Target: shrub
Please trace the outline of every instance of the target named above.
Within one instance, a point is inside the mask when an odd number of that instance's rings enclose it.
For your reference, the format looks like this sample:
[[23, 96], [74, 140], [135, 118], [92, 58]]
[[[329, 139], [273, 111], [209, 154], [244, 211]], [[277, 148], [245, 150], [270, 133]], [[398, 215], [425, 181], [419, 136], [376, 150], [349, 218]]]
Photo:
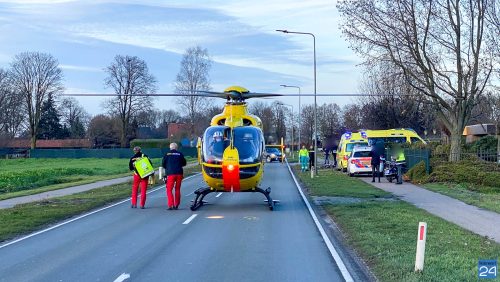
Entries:
[[434, 165], [432, 173], [427, 177], [427, 182], [440, 182], [465, 183], [475, 185], [489, 186], [491, 187], [500, 188], [500, 173], [495, 164], [466, 160], [454, 163], [448, 162], [439, 162]]
[[425, 162], [421, 161], [416, 165], [409, 170], [406, 174], [413, 183], [426, 183], [428, 180], [428, 176], [426, 172]]
[[481, 151], [479, 150], [486, 151], [496, 151], [497, 149], [497, 139], [493, 136], [485, 136], [471, 144], [471, 149], [475, 151]]

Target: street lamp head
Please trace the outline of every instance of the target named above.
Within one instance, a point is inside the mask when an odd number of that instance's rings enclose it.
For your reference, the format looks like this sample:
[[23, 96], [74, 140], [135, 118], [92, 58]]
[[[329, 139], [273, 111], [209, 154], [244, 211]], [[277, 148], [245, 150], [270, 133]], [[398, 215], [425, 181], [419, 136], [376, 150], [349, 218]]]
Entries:
[[285, 33], [289, 33], [288, 30], [277, 29], [276, 31]]

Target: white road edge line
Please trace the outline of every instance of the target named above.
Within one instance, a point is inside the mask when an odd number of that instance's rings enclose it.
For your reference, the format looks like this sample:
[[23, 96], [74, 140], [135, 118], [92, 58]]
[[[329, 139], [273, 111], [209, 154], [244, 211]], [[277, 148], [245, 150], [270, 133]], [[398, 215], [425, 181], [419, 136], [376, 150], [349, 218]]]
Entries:
[[352, 282], [354, 281], [351, 275], [347, 269], [344, 263], [337, 252], [322, 226], [313, 210], [310, 205], [309, 202], [302, 191], [298, 182], [295, 176], [292, 171], [287, 160], [287, 166], [292, 177], [301, 196], [308, 209], [310, 214], [314, 221], [324, 241], [328, 248], [338, 267], [341, 272], [344, 279], [348, 282]]
[[181, 224], [184, 224], [185, 225], [190, 223], [198, 214], [194, 214], [192, 215], [186, 220]]
[[[0, 249], [19, 242], [54, 229], [83, 218], [102, 211], [130, 201], [130, 197], [126, 199], [106, 207], [90, 212], [69, 220], [55, 225], [51, 227], [35, 232], [15, 240], [5, 244], [1, 245], [0, 244]], [[147, 194], [149, 194], [164, 188], [163, 184], [162, 186], [147, 192]], [[198, 173], [191, 176], [185, 178], [184, 180], [186, 180], [199, 175], [201, 173]]]
[[130, 274], [126, 273], [123, 273], [115, 279], [114, 282], [121, 282], [129, 278], [130, 278]]
[[216, 198], [220, 197], [223, 193], [221, 192], [219, 193], [215, 196]]

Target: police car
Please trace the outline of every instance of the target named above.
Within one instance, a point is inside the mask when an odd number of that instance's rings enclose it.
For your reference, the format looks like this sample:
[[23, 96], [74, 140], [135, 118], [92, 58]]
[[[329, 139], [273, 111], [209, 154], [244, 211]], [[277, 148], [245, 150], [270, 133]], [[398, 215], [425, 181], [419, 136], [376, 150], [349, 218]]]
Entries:
[[364, 146], [355, 146], [352, 151], [348, 160], [347, 168], [347, 172], [352, 178], [355, 174], [370, 173], [372, 172], [371, 163], [371, 158], [369, 155], [372, 147]]

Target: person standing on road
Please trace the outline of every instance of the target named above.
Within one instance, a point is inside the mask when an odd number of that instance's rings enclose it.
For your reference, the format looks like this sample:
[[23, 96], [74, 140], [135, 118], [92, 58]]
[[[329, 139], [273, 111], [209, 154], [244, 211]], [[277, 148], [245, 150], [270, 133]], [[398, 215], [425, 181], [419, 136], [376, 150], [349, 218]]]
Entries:
[[333, 163], [333, 167], [336, 167], [337, 165], [337, 161], [336, 156], [337, 158], [337, 153], [338, 145], [334, 144], [333, 148], [332, 149], [332, 153], [331, 151], [332, 155]]
[[[168, 202], [167, 203], [169, 210], [178, 209], [180, 203], [181, 197], [180, 190], [183, 177], [183, 168], [186, 164], [186, 160], [184, 156], [181, 152], [177, 151], [178, 145], [175, 143], [171, 143], [169, 147], [170, 151], [164, 156], [162, 162], [162, 166], [165, 170], [166, 180], [166, 190]], [[175, 199], [172, 192], [172, 191], [175, 184]]]
[[131, 201], [131, 208], [137, 208], [137, 204], [138, 188], [140, 185], [141, 191], [140, 209], [144, 209], [146, 200], [146, 193], [148, 184], [148, 180], [149, 176], [141, 178], [139, 173], [137, 169], [134, 164], [137, 161], [142, 158], [147, 158], [151, 164], [151, 160], [149, 160], [148, 156], [141, 152], [141, 148], [137, 146], [133, 148], [134, 154], [130, 159], [129, 163], [129, 167], [130, 171], [134, 171], [133, 178], [132, 192]]
[[301, 170], [302, 172], [306, 171], [307, 167], [308, 159], [308, 152], [305, 146], [306, 145], [303, 145], [301, 150], [299, 150], [299, 159], [301, 166]]
[[311, 145], [310, 148], [309, 153], [308, 151], [309, 157], [309, 169], [313, 169], [311, 168], [314, 167], [315, 155], [314, 146]]
[[369, 151], [369, 156], [371, 157], [372, 177], [372, 182], [375, 182], [375, 177], [378, 176], [378, 181], [380, 184], [380, 174], [379, 170], [380, 164], [380, 155], [378, 151], [378, 148], [374, 145], [373, 145], [370, 152]]
[[330, 151], [328, 147], [326, 147], [324, 151], [325, 156], [324, 165], [329, 165], [329, 157]]

